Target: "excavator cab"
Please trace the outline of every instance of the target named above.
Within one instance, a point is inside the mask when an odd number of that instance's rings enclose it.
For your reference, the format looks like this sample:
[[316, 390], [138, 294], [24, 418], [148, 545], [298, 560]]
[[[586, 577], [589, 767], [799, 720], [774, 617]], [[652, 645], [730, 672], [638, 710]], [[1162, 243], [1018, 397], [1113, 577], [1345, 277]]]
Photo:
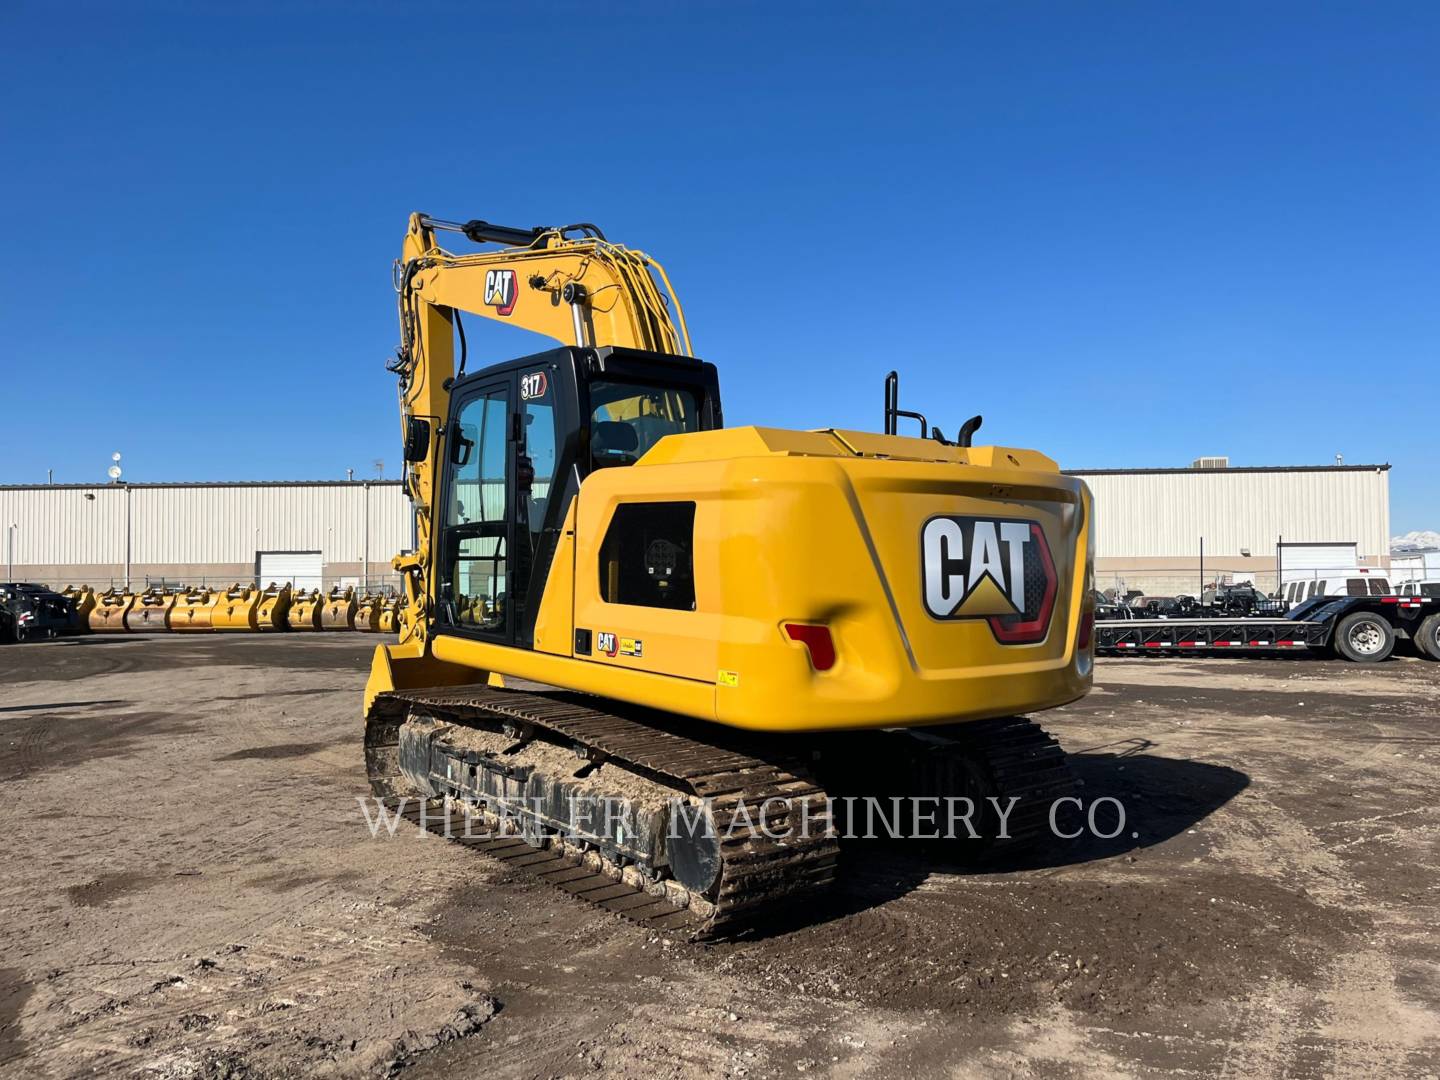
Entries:
[[444, 510], [439, 522], [435, 633], [452, 635], [532, 649], [540, 600], [571, 503], [585, 478], [598, 470], [633, 465], [666, 436], [718, 429], [723, 425], [716, 367], [693, 358], [614, 347], [565, 347], [504, 363], [457, 380], [452, 387], [450, 413], [444, 428], [448, 448], [438, 506]]

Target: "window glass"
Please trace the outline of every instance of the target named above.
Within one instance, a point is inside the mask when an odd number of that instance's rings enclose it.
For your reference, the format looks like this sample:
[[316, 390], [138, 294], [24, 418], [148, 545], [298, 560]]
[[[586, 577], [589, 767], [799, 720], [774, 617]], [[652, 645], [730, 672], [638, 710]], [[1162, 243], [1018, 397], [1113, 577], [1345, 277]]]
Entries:
[[1346, 593], [1350, 596], [1367, 596], [1367, 584], [1365, 579], [1361, 578], [1349, 578], [1346, 583]]
[[1369, 587], [1370, 595], [1375, 596], [1389, 595], [1390, 591], [1388, 580], [1381, 578], [1371, 578], [1369, 581]]
[[1432, 582], [1421, 584], [1419, 587], [1421, 594], [1427, 597], [1440, 597], [1440, 583]]
[[477, 397], [464, 405], [458, 417], [458, 431], [450, 458], [454, 472], [446, 525], [447, 565], [441, 591], [450, 617], [459, 624], [487, 630], [504, 630], [508, 563], [505, 541], [507, 401], [502, 389]]
[[[557, 453], [557, 444], [554, 399], [548, 380], [526, 382], [522, 377], [522, 390], [523, 453], [529, 458], [535, 476], [530, 491], [520, 493], [519, 509], [525, 514], [532, 554], [536, 550], [555, 480]], [[528, 391], [534, 396], [524, 398]]]
[[662, 438], [668, 435], [699, 430], [699, 418], [696, 400], [692, 391], [678, 388], [597, 380], [590, 384], [591, 415], [590, 420], [592, 462], [597, 467], [633, 464]]
[[691, 611], [695, 606], [692, 553], [695, 502], [670, 503], [626, 503], [617, 507], [601, 547], [599, 566], [601, 596], [604, 602]]
[[1311, 582], [1307, 598], [1312, 598], [1321, 592], [1321, 582], [1317, 579]]

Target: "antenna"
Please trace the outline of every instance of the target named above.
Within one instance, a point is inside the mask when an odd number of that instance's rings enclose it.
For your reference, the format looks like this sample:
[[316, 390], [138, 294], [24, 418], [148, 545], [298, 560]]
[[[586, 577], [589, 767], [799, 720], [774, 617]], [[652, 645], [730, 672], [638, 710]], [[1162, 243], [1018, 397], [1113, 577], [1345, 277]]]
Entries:
[[122, 470], [119, 463], [122, 459], [121, 453], [117, 451], [112, 454], [112, 460], [114, 463], [107, 469], [107, 474], [112, 481], [118, 482], [122, 475]]

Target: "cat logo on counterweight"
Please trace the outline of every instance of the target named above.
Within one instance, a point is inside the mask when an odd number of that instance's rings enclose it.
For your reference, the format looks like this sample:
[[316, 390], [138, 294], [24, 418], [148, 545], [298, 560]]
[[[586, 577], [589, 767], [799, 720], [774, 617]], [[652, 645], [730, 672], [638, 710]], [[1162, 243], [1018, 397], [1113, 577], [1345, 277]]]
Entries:
[[1053, 560], [1042, 527], [1035, 521], [990, 519], [968, 516], [935, 516], [927, 521], [922, 530], [922, 593], [926, 613], [938, 620], [986, 619], [998, 642], [1015, 645], [1039, 643], [1045, 639], [1054, 609], [1058, 583]]

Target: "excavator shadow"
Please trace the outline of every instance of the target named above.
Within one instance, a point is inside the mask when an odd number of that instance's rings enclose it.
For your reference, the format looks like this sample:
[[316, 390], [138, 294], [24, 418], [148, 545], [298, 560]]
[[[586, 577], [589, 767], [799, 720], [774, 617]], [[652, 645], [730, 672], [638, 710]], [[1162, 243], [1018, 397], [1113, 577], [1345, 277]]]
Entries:
[[1049, 869], [1103, 860], [1162, 843], [1189, 830], [1230, 801], [1250, 784], [1249, 775], [1229, 767], [1190, 759], [1172, 758], [1147, 753], [1154, 744], [1146, 740], [1129, 740], [1124, 743], [1068, 754], [1068, 763], [1082, 783], [1079, 793], [1084, 809], [1077, 812], [1072, 805], [1057, 815], [1063, 833], [1082, 833], [1070, 840], [1057, 836], [1053, 842], [1011, 859], [999, 859], [980, 868], [984, 874]]
[[[1189, 830], [1243, 791], [1251, 781], [1245, 773], [1225, 766], [1149, 754], [1150, 742], [1134, 740], [1067, 755], [1070, 766], [1083, 783], [1079, 790], [1085, 809], [1076, 814], [1072, 805], [1057, 815], [1057, 825], [1065, 833], [1083, 830], [1079, 837], [1057, 837], [1018, 856], [977, 861], [969, 857], [965, 840], [861, 839], [842, 840], [839, 886], [828, 897], [777, 914], [763, 925], [749, 928], [740, 936], [752, 940], [781, 935], [856, 915], [894, 901], [936, 878], [990, 877], [1054, 869], [1109, 859], [1162, 843]], [[1094, 833], [1089, 830], [1088, 809], [1100, 799], [1094, 813]]]

